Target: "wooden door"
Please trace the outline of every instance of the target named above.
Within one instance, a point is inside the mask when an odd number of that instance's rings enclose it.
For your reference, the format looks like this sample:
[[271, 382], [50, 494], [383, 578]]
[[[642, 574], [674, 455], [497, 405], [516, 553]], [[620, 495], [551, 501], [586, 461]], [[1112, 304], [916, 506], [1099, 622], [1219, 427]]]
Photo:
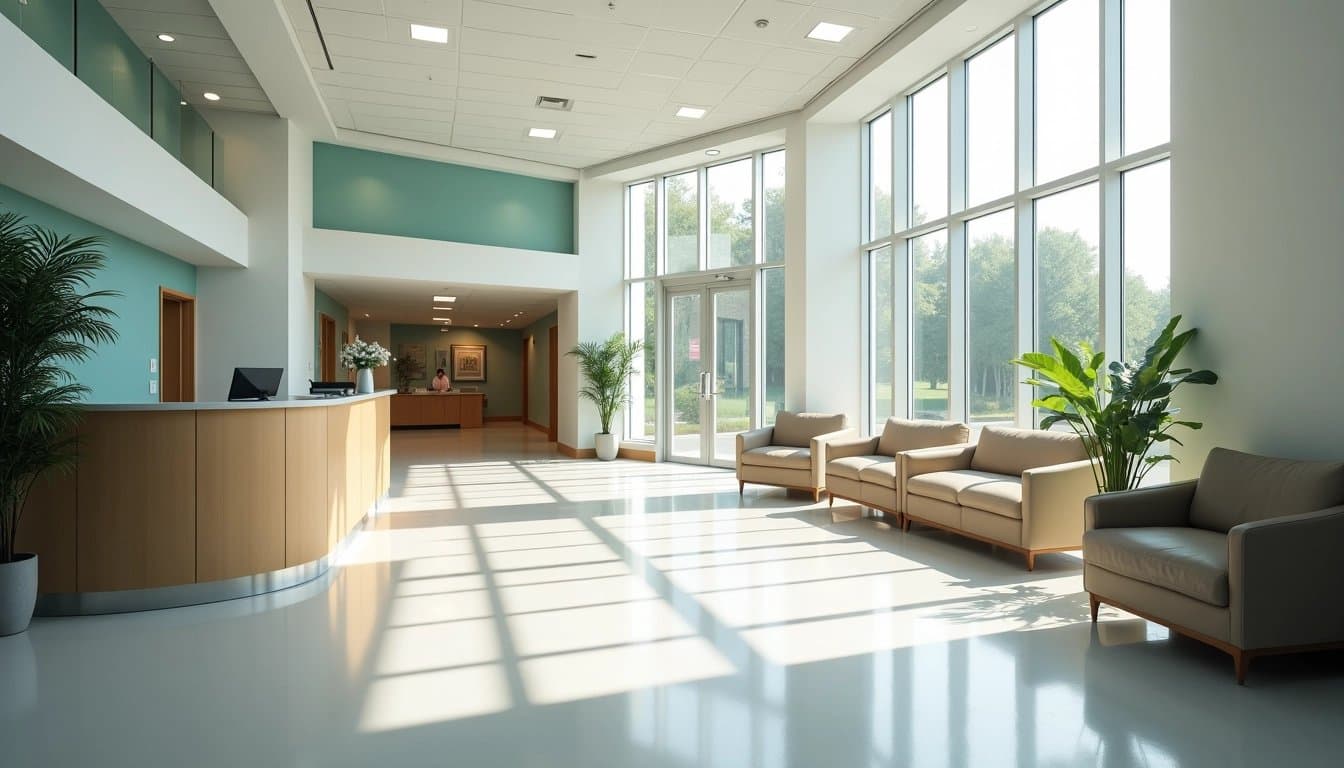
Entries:
[[161, 402], [194, 402], [195, 350], [195, 297], [160, 287], [160, 319], [159, 386]]
[[530, 425], [529, 402], [529, 386], [530, 374], [532, 369], [534, 349], [534, 337], [526, 335], [523, 339], [524, 350], [522, 372], [522, 419], [524, 427]]
[[320, 314], [319, 354], [320, 358], [320, 381], [335, 381], [336, 358], [335, 343], [336, 325], [334, 319], [325, 314]]
[[551, 326], [549, 330], [548, 371], [548, 381], [549, 391], [548, 396], [549, 410], [548, 441], [556, 441], [558, 433], [557, 421], [558, 401], [558, 326]]

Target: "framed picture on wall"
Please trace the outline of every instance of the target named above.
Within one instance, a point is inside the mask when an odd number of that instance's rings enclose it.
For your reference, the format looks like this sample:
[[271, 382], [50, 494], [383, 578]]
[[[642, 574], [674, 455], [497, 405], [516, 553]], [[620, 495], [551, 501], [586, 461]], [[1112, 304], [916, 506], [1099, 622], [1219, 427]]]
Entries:
[[451, 348], [451, 377], [454, 382], [463, 381], [478, 381], [482, 382], [486, 380], [486, 347], [482, 345], [461, 345], [453, 344]]
[[435, 356], [435, 369], [442, 369], [447, 374], [451, 374], [452, 369], [448, 350], [440, 349], [436, 349], [434, 354]]

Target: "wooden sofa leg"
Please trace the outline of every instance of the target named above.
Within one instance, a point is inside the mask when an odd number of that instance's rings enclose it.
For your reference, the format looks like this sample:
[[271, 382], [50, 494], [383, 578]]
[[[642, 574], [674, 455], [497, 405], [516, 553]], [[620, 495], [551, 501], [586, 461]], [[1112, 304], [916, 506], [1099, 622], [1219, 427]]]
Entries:
[[1028, 572], [1034, 571], [1035, 559], [1037, 553], [1029, 551], [1026, 554], [1026, 562]]
[[744, 491], [745, 481], [739, 481], [739, 496], [743, 495]]
[[813, 488], [812, 492], [814, 503], [818, 503], [820, 496], [820, 488]]
[[1246, 651], [1238, 649], [1232, 653], [1237, 684], [1244, 686], [1249, 664], [1251, 659], [1250, 654]]
[[1100, 602], [1095, 595], [1089, 594], [1090, 609], [1091, 615], [1091, 620], [1094, 625], [1097, 621]]

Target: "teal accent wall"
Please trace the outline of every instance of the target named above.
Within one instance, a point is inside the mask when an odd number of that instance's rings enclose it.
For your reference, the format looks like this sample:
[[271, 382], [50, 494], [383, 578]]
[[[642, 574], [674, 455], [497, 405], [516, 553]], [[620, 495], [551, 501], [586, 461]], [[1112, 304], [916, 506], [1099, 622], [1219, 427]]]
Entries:
[[528, 376], [528, 417], [530, 421], [548, 427], [551, 419], [549, 397], [549, 329], [558, 324], [558, 315], [554, 312], [541, 318], [522, 331], [524, 338], [531, 336], [533, 340], [533, 351], [526, 375]]
[[320, 228], [567, 253], [574, 253], [574, 184], [324, 143], [314, 142], [314, 227]]
[[22, 194], [0, 184], [0, 209], [26, 216], [26, 222], [73, 236], [98, 236], [104, 239], [105, 266], [89, 287], [95, 290], [108, 289], [121, 292], [121, 296], [106, 299], [105, 305], [118, 315], [112, 322], [120, 334], [116, 344], [99, 347], [93, 359], [70, 369], [77, 379], [92, 389], [89, 403], [136, 403], [157, 402], [160, 396], [149, 393], [148, 383], [158, 375], [149, 373], [149, 358], [159, 358], [159, 290], [160, 286], [191, 295], [196, 295], [196, 267]]
[[75, 67], [74, 17], [74, 0], [32, 0], [26, 5], [17, 0], [0, 0], [0, 12], [36, 42], [67, 69], [73, 71]]
[[[453, 344], [476, 344], [486, 346], [486, 382], [452, 382], [452, 387], [474, 386], [487, 395], [486, 417], [521, 418], [522, 335], [517, 329], [496, 329], [454, 328], [444, 333], [439, 326], [427, 325], [392, 324], [390, 328], [391, 350], [394, 357], [400, 356], [402, 344], [423, 344], [427, 360], [426, 377], [411, 381], [413, 387], [426, 388], [435, 370], [436, 350], [449, 354]], [[394, 362], [391, 375], [396, 387]]]
[[97, 0], [77, 0], [76, 29], [77, 54], [76, 73], [80, 79], [145, 133], [150, 133], [150, 66], [147, 59], [135, 44]]
[[151, 65], [153, 78], [152, 99], [152, 136], [157, 143], [180, 161], [182, 160], [181, 128], [183, 109], [181, 105], [181, 95], [170, 79], [156, 66]]
[[213, 131], [209, 125], [195, 108], [189, 105], [180, 107], [181, 112], [180, 127], [180, 160], [201, 179], [213, 187], [214, 180]]
[[[324, 314], [334, 319], [336, 326], [335, 347], [332, 351], [333, 360], [338, 360], [339, 350], [343, 343], [342, 334], [348, 333], [349, 323], [349, 313], [347, 308], [320, 290], [315, 289], [314, 304], [315, 308], [314, 319], [314, 354], [315, 368], [312, 378], [318, 381], [321, 377], [320, 335], [321, 331], [320, 315]], [[350, 380], [353, 375], [335, 362], [336, 380]]]

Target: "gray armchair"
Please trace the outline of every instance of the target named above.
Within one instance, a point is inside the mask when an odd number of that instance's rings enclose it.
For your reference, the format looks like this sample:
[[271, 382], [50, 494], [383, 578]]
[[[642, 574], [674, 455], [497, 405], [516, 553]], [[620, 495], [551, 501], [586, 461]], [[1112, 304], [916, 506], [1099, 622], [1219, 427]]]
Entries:
[[1231, 654], [1238, 683], [1244, 683], [1250, 659], [1258, 656], [1344, 645], [1344, 612], [1336, 606], [1344, 588], [1344, 570], [1338, 562], [1344, 540], [1344, 462], [1313, 462], [1270, 458], [1218, 448], [1211, 451], [1198, 480], [1090, 497], [1085, 504], [1084, 587], [1089, 592], [1093, 622], [1102, 603], [1126, 610]]

